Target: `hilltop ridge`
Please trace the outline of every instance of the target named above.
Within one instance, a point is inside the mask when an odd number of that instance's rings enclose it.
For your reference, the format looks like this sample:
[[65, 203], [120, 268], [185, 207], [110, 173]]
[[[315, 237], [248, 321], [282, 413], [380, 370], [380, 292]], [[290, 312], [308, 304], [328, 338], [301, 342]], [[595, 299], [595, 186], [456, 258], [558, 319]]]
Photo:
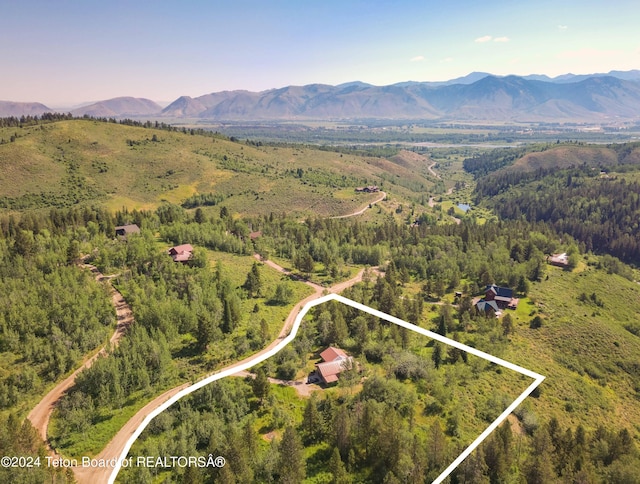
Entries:
[[[196, 119], [222, 121], [360, 120], [367, 119], [456, 121], [541, 122], [584, 122], [601, 123], [614, 120], [637, 120], [640, 112], [640, 69], [588, 75], [567, 74], [551, 78], [545, 75], [510, 76], [498, 76], [483, 72], [474, 72], [462, 77], [443, 82], [424, 82], [408, 81], [385, 86], [376, 86], [359, 81], [343, 83], [336, 86], [318, 83], [301, 86], [288, 86], [256, 92], [240, 90], [214, 92], [195, 97], [182, 95], [163, 109], [156, 103], [145, 98], [122, 97], [101, 101], [71, 110], [72, 114], [79, 116], [88, 115], [98, 117], [136, 117], [174, 119]], [[43, 104], [0, 101], [0, 116], [38, 115], [51, 110]]]

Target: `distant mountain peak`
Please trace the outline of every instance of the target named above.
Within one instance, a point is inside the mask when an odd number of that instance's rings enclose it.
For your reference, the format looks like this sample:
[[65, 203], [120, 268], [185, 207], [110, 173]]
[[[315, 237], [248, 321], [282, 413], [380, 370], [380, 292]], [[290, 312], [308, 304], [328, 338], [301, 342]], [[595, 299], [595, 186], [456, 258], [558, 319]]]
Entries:
[[47, 112], [51, 112], [55, 111], [41, 103], [33, 102], [24, 102], [0, 101], [0, 117], [8, 117], [35, 116], [39, 116]]
[[374, 85], [360, 81], [351, 81], [353, 82], [348, 82], [337, 85], [335, 87], [340, 89], [356, 87], [359, 88], [364, 88], [375, 87]]
[[[319, 120], [376, 119], [524, 121], [540, 122], [577, 121], [600, 121], [614, 117], [637, 120], [640, 116], [640, 69], [587, 75], [564, 74], [553, 78], [542, 74], [500, 76], [484, 72], [472, 72], [465, 76], [441, 82], [406, 81], [385, 86], [377, 86], [361, 81], [346, 82], [335, 86], [319, 83], [297, 86], [292, 85], [255, 92], [244, 90], [230, 90], [211, 93], [196, 97], [183, 95], [163, 108], [154, 102], [144, 98], [120, 97], [92, 103], [72, 110], [72, 114], [79, 116], [114, 117], [138, 116], [174, 118], [198, 118], [229, 121], [243, 121], [309, 119]], [[39, 115], [52, 109], [38, 103], [17, 103], [0, 100], [0, 116]]]
[[122, 96], [101, 101], [85, 106], [76, 109], [71, 111], [72, 115], [81, 116], [87, 115], [97, 117], [111, 117], [134, 116], [150, 115], [160, 113], [162, 108], [154, 102], [145, 98], [137, 98], [129, 96]]
[[208, 94], [194, 99], [184, 96], [178, 99], [164, 109], [161, 115], [169, 117], [197, 117], [207, 119], [238, 121], [309, 119], [421, 119], [553, 122], [579, 119], [599, 122], [605, 118], [618, 116], [637, 119], [640, 111], [640, 84], [605, 76], [593, 77], [591, 82], [583, 83], [579, 76], [572, 82], [562, 80], [558, 82], [536, 76], [532, 79], [515, 75], [499, 76], [483, 72], [475, 72], [466, 76], [443, 83], [419, 82], [412, 81], [385, 86], [376, 86], [357, 81], [331, 86], [324, 84], [311, 84], [303, 86], [287, 86], [260, 92], [228, 91]]

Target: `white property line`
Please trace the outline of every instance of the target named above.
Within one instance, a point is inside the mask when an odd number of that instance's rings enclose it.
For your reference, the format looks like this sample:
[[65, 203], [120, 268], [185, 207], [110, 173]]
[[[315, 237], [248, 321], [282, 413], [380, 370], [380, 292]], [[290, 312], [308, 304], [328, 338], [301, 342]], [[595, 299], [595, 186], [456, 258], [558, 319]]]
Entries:
[[199, 389], [208, 384], [252, 367], [275, 355], [294, 339], [300, 327], [302, 320], [311, 308], [331, 300], [335, 300], [380, 318], [421, 334], [522, 374], [534, 379], [533, 383], [489, 425], [487, 429], [475, 440], [432, 482], [439, 484], [492, 432], [504, 421], [507, 417], [546, 377], [456, 341], [410, 323], [339, 295], [335, 294], [329, 294], [315, 300], [308, 302], [297, 315], [290, 333], [276, 346], [269, 351], [247, 362], [229, 368], [214, 374], [182, 390], [169, 399], [150, 413], [132, 434], [122, 451], [109, 478], [108, 483], [113, 484], [118, 474], [124, 460], [133, 444], [150, 422], [155, 417], [185, 396]]

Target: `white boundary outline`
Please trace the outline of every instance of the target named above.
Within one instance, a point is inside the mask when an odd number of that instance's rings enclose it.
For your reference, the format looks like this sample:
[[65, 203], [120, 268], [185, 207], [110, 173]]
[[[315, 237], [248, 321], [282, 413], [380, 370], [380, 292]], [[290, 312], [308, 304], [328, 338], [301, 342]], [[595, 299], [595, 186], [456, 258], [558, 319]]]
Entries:
[[439, 484], [508, 417], [523, 400], [546, 378], [534, 372], [441, 335], [404, 321], [400, 319], [336, 294], [329, 294], [315, 300], [308, 302], [297, 315], [289, 335], [268, 352], [249, 361], [229, 368], [209, 376], [182, 390], [155, 409], [147, 416], [133, 433], [125, 445], [108, 480], [108, 484], [114, 484], [116, 478], [124, 460], [133, 444], [150, 422], [154, 418], [183, 397], [215, 381], [250, 368], [273, 356], [281, 350], [295, 338], [304, 317], [310, 309], [331, 300], [335, 300], [393, 323], [469, 353], [534, 379], [533, 383], [508, 406], [460, 455], [434, 480], [432, 484]]

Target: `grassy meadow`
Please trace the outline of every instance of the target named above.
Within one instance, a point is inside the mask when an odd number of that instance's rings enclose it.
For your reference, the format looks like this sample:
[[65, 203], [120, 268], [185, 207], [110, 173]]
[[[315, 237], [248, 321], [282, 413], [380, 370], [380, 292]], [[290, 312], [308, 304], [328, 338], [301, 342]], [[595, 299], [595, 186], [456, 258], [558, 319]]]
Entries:
[[100, 203], [111, 209], [154, 209], [164, 201], [179, 204], [191, 195], [211, 193], [222, 195], [229, 210], [240, 215], [267, 214], [271, 212], [326, 216], [346, 214], [360, 209], [376, 198], [375, 194], [354, 194], [355, 186], [376, 184], [405, 199], [431, 188], [432, 182], [409, 167], [382, 158], [358, 156], [300, 146], [263, 146], [230, 141], [221, 138], [122, 125], [89, 120], [73, 120], [20, 128], [0, 129], [0, 139], [17, 134], [16, 141], [0, 145], [0, 206], [14, 210], [69, 206], [79, 204]]

